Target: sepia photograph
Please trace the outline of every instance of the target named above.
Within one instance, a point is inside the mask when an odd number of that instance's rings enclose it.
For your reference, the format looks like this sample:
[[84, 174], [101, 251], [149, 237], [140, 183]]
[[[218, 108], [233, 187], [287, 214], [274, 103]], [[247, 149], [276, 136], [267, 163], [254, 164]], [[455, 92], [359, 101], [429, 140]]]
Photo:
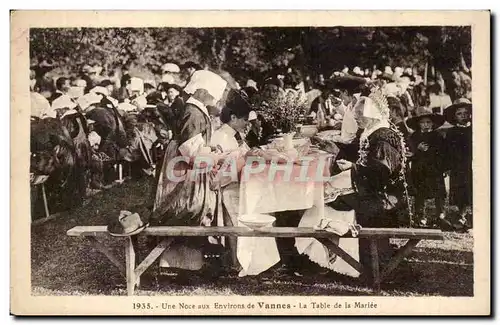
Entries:
[[63, 19], [64, 13], [13, 11], [11, 26], [22, 25], [23, 53], [14, 67], [20, 67], [12, 91], [24, 99], [23, 116], [13, 117], [27, 138], [12, 139], [28, 150], [30, 159], [16, 175], [27, 175], [11, 183], [30, 181], [13, 200], [25, 200], [30, 217], [22, 216], [26, 267], [27, 295], [41, 299], [81, 297], [128, 297], [125, 314], [266, 314], [399, 313], [377, 298], [438, 300], [450, 310], [454, 298], [484, 302], [467, 312], [489, 313], [489, 253], [479, 258], [477, 253], [489, 251], [489, 75], [479, 57], [489, 58], [489, 36], [479, 42], [478, 27], [489, 33], [489, 12], [438, 13], [444, 18], [418, 24], [414, 14], [393, 24], [371, 12], [372, 24], [349, 13], [351, 19], [342, 25], [330, 20], [294, 23], [274, 24], [272, 11], [255, 27], [255, 15], [249, 14], [250, 26], [230, 12], [211, 27], [209, 13], [198, 13], [208, 26], [189, 25], [188, 13], [176, 13], [175, 20], [128, 25], [124, 14], [107, 21], [112, 12], [81, 12], [98, 17], [96, 26], [72, 23], [84, 20]]

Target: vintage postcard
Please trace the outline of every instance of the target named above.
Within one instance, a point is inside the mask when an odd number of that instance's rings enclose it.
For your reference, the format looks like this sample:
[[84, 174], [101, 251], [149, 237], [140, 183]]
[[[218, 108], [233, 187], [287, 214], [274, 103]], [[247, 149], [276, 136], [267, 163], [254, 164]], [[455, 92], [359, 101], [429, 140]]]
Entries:
[[490, 237], [490, 11], [25, 11], [11, 11], [11, 136], [11, 313], [17, 315], [487, 315], [491, 313]]

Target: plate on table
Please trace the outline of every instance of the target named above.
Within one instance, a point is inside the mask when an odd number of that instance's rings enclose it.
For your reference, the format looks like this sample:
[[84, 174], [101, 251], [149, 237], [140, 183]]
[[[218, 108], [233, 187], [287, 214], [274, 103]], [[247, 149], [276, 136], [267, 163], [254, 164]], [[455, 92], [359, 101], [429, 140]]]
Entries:
[[273, 225], [276, 220], [276, 218], [270, 215], [264, 214], [246, 214], [239, 217], [238, 220], [246, 226], [254, 230], [262, 229], [263, 228], [268, 227], [272, 227]]

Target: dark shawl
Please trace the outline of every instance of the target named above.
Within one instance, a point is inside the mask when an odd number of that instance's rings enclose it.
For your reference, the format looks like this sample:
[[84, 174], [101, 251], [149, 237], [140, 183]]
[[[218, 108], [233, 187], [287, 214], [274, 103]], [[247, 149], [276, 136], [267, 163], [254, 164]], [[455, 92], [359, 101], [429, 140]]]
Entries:
[[368, 137], [369, 145], [366, 164], [355, 163], [351, 171], [351, 177], [356, 193], [343, 196], [336, 200], [331, 206], [336, 209], [345, 210], [355, 209], [357, 222], [364, 227], [396, 227], [399, 223], [399, 219], [407, 214], [407, 205], [403, 183], [400, 179], [400, 173], [402, 166], [402, 155], [401, 140], [397, 133], [387, 128], [379, 128]]

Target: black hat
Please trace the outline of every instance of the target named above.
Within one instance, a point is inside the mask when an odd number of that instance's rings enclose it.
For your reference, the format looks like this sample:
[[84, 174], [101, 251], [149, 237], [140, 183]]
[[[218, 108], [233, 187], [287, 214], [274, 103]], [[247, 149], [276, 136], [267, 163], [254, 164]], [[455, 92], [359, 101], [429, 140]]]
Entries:
[[416, 82], [414, 81], [416, 80], [414, 76], [407, 73], [403, 73], [400, 77], [401, 78], [405, 77], [410, 78], [408, 79], [412, 82]]
[[99, 86], [104, 87], [106, 87], [110, 85], [114, 85], [113, 84], [109, 79], [104, 79], [106, 80], [101, 81], [99, 85]]
[[158, 91], [156, 91], [146, 96], [146, 100], [148, 105], [155, 105], [163, 102], [163, 99], [161, 93]]
[[246, 95], [237, 90], [231, 89], [229, 93], [223, 109], [221, 113], [221, 121], [223, 116], [228, 119], [231, 114], [234, 114], [239, 117], [246, 116], [250, 113], [253, 109], [252, 105]]
[[457, 109], [465, 107], [469, 110], [469, 113], [472, 113], [472, 105], [471, 101], [465, 98], [462, 98], [455, 100], [455, 102], [451, 105], [446, 108], [444, 112], [445, 117], [448, 122], [452, 124], [456, 124], [455, 117], [455, 116]]
[[186, 69], [193, 68], [196, 70], [202, 70], [201, 66], [196, 63], [192, 61], [188, 61], [183, 64], [182, 64], [180, 68], [182, 69]]
[[335, 89], [346, 90], [352, 93], [360, 90], [361, 86], [366, 84], [366, 79], [359, 77], [351, 76], [348, 75], [344, 76], [336, 76], [326, 81], [327, 87], [331, 89]]
[[421, 118], [426, 117], [431, 118], [434, 124], [435, 128], [437, 128], [443, 125], [445, 121], [444, 116], [435, 113], [431, 110], [425, 107], [418, 107], [416, 110], [416, 116], [413, 117], [407, 120], [407, 124], [411, 129], [416, 130], [419, 128], [418, 124]]
[[176, 84], [164, 82], [163, 83], [162, 81], [161, 86], [165, 92], [166, 91], [171, 88], [175, 89], [176, 90], [180, 93], [183, 91], [182, 87]]

